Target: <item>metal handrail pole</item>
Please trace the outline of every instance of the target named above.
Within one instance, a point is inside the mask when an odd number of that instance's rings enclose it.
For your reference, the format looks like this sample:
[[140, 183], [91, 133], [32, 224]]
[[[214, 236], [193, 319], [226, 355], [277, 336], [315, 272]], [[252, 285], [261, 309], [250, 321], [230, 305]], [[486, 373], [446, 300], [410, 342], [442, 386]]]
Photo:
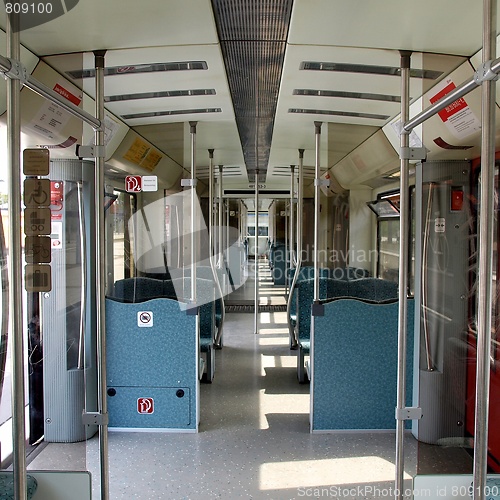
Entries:
[[[408, 233], [409, 209], [409, 159], [400, 158], [400, 233], [399, 256], [398, 323], [398, 356], [397, 379], [397, 404], [396, 411], [404, 409], [406, 405], [406, 355], [407, 333], [407, 298], [408, 276], [408, 256], [409, 240]], [[404, 492], [404, 437], [405, 421], [396, 417], [395, 496], [396, 500], [402, 500]], [[410, 80], [410, 64], [411, 52], [401, 50], [401, 112], [402, 124], [408, 119], [410, 98], [409, 94]], [[401, 151], [409, 146], [409, 133], [403, 130], [400, 136]]]
[[214, 252], [213, 224], [214, 211], [213, 202], [214, 173], [213, 169], [214, 149], [208, 149], [209, 155], [209, 217], [208, 215], [209, 223], [209, 256], [210, 262], [213, 268]]
[[[219, 182], [218, 189], [219, 193], [218, 206], [218, 248], [217, 246], [219, 259], [218, 262], [218, 268], [221, 269], [223, 268], [223, 165], [219, 165]], [[224, 288], [226, 291], [226, 283], [224, 283]]]
[[[96, 243], [96, 294], [97, 350], [98, 408], [101, 415], [107, 418], [107, 384], [106, 361], [106, 333], [105, 310], [105, 222], [104, 199], [104, 177], [105, 159], [104, 155], [97, 155], [95, 159], [95, 200], [96, 206], [95, 211]], [[109, 473], [108, 450], [108, 423], [104, 419], [99, 428], [100, 471], [101, 477], [101, 500], [109, 500]], [[97, 119], [104, 121], [104, 71], [105, 63], [104, 59], [105, 51], [94, 51], [96, 76], [95, 80], [96, 94], [95, 102]], [[104, 146], [104, 130], [97, 129], [95, 133], [95, 144], [98, 149]]]
[[[494, 225], [494, 198], [495, 194], [494, 175], [495, 153], [495, 112], [496, 82], [491, 79], [482, 83], [482, 105], [481, 128], [482, 137], [481, 152], [481, 182], [480, 195], [481, 203], [479, 219], [478, 308], [477, 360], [476, 377], [476, 393], [474, 443], [473, 500], [482, 500], [491, 495], [486, 495], [488, 441], [488, 423], [490, 376], [490, 359], [492, 316], [492, 292]], [[483, 0], [483, 63], [495, 57], [496, 45], [496, 29], [497, 9], [496, 0]]]
[[315, 165], [314, 196], [315, 211], [314, 224], [314, 246], [313, 250], [314, 256], [313, 255], [314, 267], [314, 302], [318, 302], [320, 297], [319, 288], [319, 229], [320, 207], [320, 138], [322, 122], [314, 122], [315, 126], [315, 147], [316, 149], [315, 154], [316, 158]]
[[196, 253], [197, 249], [196, 240], [196, 216], [195, 212], [197, 195], [196, 190], [196, 132], [197, 122], [191, 120], [190, 124], [191, 144], [191, 210], [190, 208], [191, 216], [191, 227], [190, 229], [191, 233], [190, 237], [191, 251], [191, 297], [190, 299], [191, 303], [195, 304], [197, 299], [196, 294]]
[[297, 268], [299, 268], [302, 261], [302, 254], [303, 224], [303, 216], [302, 218], [303, 210], [303, 167], [304, 149], [299, 149], [299, 164], [298, 187], [298, 192], [297, 215], [297, 250], [298, 254], [297, 261]]
[[294, 212], [294, 202], [295, 198], [294, 196], [295, 188], [294, 181], [295, 169], [295, 165], [290, 165], [291, 171], [291, 176], [290, 199], [290, 260], [290, 270], [294, 267], [296, 261], [294, 252], [295, 250], [295, 236], [294, 227], [295, 223]]
[[[298, 277], [302, 263], [302, 224], [303, 220], [302, 216], [303, 210], [303, 161], [304, 149], [299, 149], [299, 162], [297, 208], [297, 259], [295, 271], [290, 288], [287, 304], [287, 310], [290, 312], [293, 298], [293, 293]], [[297, 344], [297, 340], [291, 330], [290, 332], [291, 337], [290, 340], [290, 347], [295, 348]]]
[[254, 330], [257, 335], [259, 332], [259, 320], [258, 316], [259, 302], [259, 290], [258, 286], [259, 276], [259, 268], [258, 235], [259, 211], [259, 172], [260, 171], [256, 170], [255, 175], [255, 247], [254, 251], [255, 257], [255, 279], [254, 302]]
[[[21, 151], [20, 132], [21, 128], [20, 111], [20, 80], [11, 78], [7, 83], [7, 114], [9, 178], [8, 195], [10, 209], [9, 226], [9, 298], [12, 335], [12, 435], [13, 445], [14, 498], [21, 500], [27, 500], [27, 491], [25, 445], [26, 438], [25, 431], [25, 384], [24, 361], [24, 334], [22, 292], [22, 253], [20, 229], [21, 225], [20, 209], [21, 205], [21, 170], [20, 157]], [[19, 15], [13, 14], [7, 16], [7, 52], [11, 58], [18, 60], [20, 56]]]

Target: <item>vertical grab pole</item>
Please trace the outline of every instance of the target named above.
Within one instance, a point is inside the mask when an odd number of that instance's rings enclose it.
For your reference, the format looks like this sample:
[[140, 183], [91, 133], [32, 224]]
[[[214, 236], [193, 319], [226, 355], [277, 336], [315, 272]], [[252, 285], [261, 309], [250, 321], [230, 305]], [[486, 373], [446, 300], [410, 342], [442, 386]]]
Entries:
[[190, 124], [191, 144], [191, 230], [191, 298], [191, 303], [195, 304], [197, 299], [196, 294], [196, 253], [197, 249], [196, 242], [196, 219], [195, 215], [196, 201], [196, 130], [197, 122], [191, 120]]
[[295, 239], [294, 226], [295, 222], [294, 217], [294, 200], [295, 202], [294, 194], [295, 188], [294, 181], [295, 169], [295, 165], [290, 165], [291, 171], [291, 175], [290, 208], [290, 269], [294, 268], [296, 260], [294, 252], [295, 246]]
[[[401, 127], [400, 144], [401, 148], [400, 157], [400, 231], [399, 258], [399, 281], [398, 298], [399, 302], [398, 319], [398, 350], [396, 428], [396, 448], [395, 495], [396, 499], [402, 500], [404, 492], [404, 436], [405, 420], [399, 417], [406, 404], [406, 354], [407, 332], [407, 304], [408, 270], [408, 250], [409, 246], [408, 235], [409, 207], [409, 159], [403, 158], [409, 156], [403, 153], [409, 146], [409, 133]], [[407, 123], [409, 117], [409, 105], [410, 67], [411, 51], [400, 51], [401, 57], [401, 124]]]
[[285, 201], [285, 261], [284, 265], [285, 273], [285, 296], [287, 293], [286, 272], [288, 268], [289, 262], [289, 237], [288, 226], [289, 220], [287, 206]]
[[319, 228], [320, 206], [320, 139], [322, 122], [314, 122], [315, 126], [315, 155], [316, 159], [315, 164], [314, 195], [315, 208], [314, 227], [314, 247], [313, 251], [314, 271], [314, 303], [318, 302], [320, 298], [319, 289], [319, 250], [318, 246], [319, 242]]
[[230, 258], [231, 258], [229, 250], [229, 240], [230, 234], [229, 230], [230, 224], [230, 208], [229, 199], [226, 199], [226, 236], [224, 248], [228, 249], [226, 265], [226, 269], [230, 270], [231, 269], [230, 264]]
[[[20, 80], [16, 78], [9, 78], [7, 84], [8, 157], [10, 174], [8, 190], [10, 211], [9, 236], [9, 264], [8, 268], [9, 284], [9, 300], [12, 331], [12, 428], [13, 450], [14, 498], [23, 500], [27, 498], [26, 482], [25, 433], [25, 404], [24, 347], [24, 338], [22, 295], [22, 258], [20, 230], [21, 226], [20, 210], [21, 202], [21, 187], [20, 176], [21, 172], [20, 157], [21, 150], [20, 137]], [[19, 14], [9, 14], [7, 25], [7, 56], [16, 61], [20, 61]]]
[[[297, 282], [302, 262], [302, 224], [303, 220], [302, 216], [303, 210], [303, 161], [304, 149], [299, 149], [299, 166], [298, 177], [297, 222], [297, 258], [295, 271], [291, 285], [287, 303], [287, 310], [290, 311], [293, 298], [293, 291]], [[297, 340], [295, 337], [295, 332], [292, 328], [290, 331], [290, 348], [294, 350], [297, 346]]]
[[219, 255], [218, 268], [221, 269], [223, 268], [223, 243], [222, 245], [223, 237], [223, 184], [222, 186], [223, 178], [223, 165], [219, 165], [219, 182], [218, 189], [219, 187], [218, 204], [218, 253]]
[[214, 174], [213, 167], [214, 149], [208, 149], [209, 157], [209, 259], [213, 268], [214, 253], [215, 254], [214, 248], [213, 225], [214, 210], [213, 203]]
[[[495, 91], [496, 81], [488, 80], [482, 82], [482, 128], [481, 185], [481, 203], [479, 225], [479, 259], [478, 316], [475, 424], [474, 441], [473, 500], [481, 500], [486, 497], [488, 428], [490, 373], [490, 361], [492, 314], [491, 308], [492, 300], [492, 277], [494, 217], [494, 174], [495, 152]], [[483, 63], [496, 58], [496, 25], [497, 11], [496, 0], [483, 0]]]
[[255, 287], [254, 306], [255, 310], [254, 315], [254, 329], [256, 334], [260, 333], [259, 332], [259, 320], [258, 316], [259, 302], [259, 291], [258, 287], [259, 275], [259, 267], [258, 236], [259, 212], [259, 179], [258, 177], [260, 172], [256, 169], [255, 176]]
[[303, 216], [302, 218], [303, 210], [303, 167], [304, 149], [299, 149], [299, 161], [298, 184], [298, 192], [297, 215], [297, 269], [299, 269], [301, 265], [302, 261], [302, 241], [303, 237], [302, 233], [303, 229]]
[[[95, 159], [95, 195], [96, 207], [95, 211], [97, 232], [96, 237], [96, 296], [97, 306], [96, 310], [98, 362], [97, 370], [98, 386], [98, 406], [99, 412], [104, 418], [99, 428], [100, 463], [101, 485], [101, 500], [108, 500], [109, 496], [108, 432], [107, 421], [107, 388], [106, 355], [105, 307], [105, 225], [104, 202], [104, 154], [99, 152]], [[94, 51], [96, 77], [95, 81], [96, 91], [96, 117], [103, 125], [104, 121], [104, 83], [105, 51]], [[104, 125], [95, 131], [95, 142], [97, 151], [104, 147]]]

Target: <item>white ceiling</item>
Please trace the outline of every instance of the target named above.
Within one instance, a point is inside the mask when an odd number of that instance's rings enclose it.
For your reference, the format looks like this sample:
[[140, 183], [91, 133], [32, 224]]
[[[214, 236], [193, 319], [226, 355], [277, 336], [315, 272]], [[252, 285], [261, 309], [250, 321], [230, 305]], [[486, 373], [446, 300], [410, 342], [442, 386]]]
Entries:
[[[277, 108], [267, 179], [284, 167], [298, 162], [298, 148], [305, 148], [305, 165], [313, 165], [315, 160], [314, 120], [332, 124], [322, 127], [321, 162], [323, 168], [331, 167], [399, 113], [399, 103], [355, 98], [302, 96], [293, 95], [294, 88], [399, 95], [399, 77], [325, 71], [305, 71], [299, 69], [301, 61], [368, 64], [399, 67], [399, 49], [469, 57], [481, 48], [482, 8], [481, 3], [465, 0], [294, 0], [292, 16]], [[206, 61], [208, 70], [123, 74], [105, 77], [106, 96], [150, 92], [202, 89], [215, 89], [215, 95], [138, 99], [107, 103], [107, 109], [118, 117], [133, 113], [184, 110], [199, 108], [221, 108], [217, 113], [195, 113], [124, 120], [166, 153], [179, 158], [186, 168], [190, 163], [187, 144], [189, 128], [184, 126], [184, 135], [168, 125], [198, 121], [197, 146], [197, 163], [202, 168], [208, 164], [207, 148], [215, 148], [215, 163], [233, 167], [231, 182], [248, 183], [231, 101], [210, 0], [81, 0], [76, 7], [59, 18], [21, 33], [22, 44], [59, 71], [89, 69], [93, 67], [92, 50], [107, 49], [106, 67], [121, 67], [145, 64], [190, 61]], [[440, 70], [445, 75], [459, 65], [463, 58], [414, 54], [411, 67]], [[339, 115], [290, 114], [289, 108], [319, 109], [341, 113], [366, 113], [387, 116], [383, 118], [352, 117]], [[411, 94], [414, 99], [423, 94], [433, 82], [412, 79]], [[92, 79], [74, 82], [90, 95], [94, 93]], [[274, 179], [287, 187], [290, 181], [280, 174]], [[0, 26], [5, 28], [5, 13], [0, 12]]]

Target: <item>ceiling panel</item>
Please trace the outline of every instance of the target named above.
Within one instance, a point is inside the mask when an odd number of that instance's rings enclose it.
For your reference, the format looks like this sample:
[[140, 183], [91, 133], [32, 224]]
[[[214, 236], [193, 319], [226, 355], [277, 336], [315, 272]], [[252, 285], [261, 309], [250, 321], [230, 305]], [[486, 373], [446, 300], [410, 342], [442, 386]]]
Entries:
[[467, 0], [439, 1], [431, 0], [387, 0], [366, 2], [365, 0], [295, 0], [288, 43], [303, 45], [322, 45], [413, 50], [419, 52], [433, 52], [469, 56], [478, 51], [482, 44], [482, 9], [478, 2]]
[[[73, 9], [64, 15], [40, 26], [21, 32], [21, 42], [36, 54], [44, 55], [75, 52], [84, 52], [103, 49], [149, 47], [171, 45], [197, 45], [218, 43], [210, 0], [179, 0], [159, 2], [154, 0], [89, 0], [81, 0]], [[5, 9], [0, 9], [0, 27], [5, 28]]]

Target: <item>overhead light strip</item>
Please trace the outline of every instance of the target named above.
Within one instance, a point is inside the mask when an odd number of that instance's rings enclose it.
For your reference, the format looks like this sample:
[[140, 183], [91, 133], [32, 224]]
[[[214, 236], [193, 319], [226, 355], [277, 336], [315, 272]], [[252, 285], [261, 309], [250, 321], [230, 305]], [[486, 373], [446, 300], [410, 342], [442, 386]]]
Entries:
[[378, 101], [393, 102], [400, 103], [401, 100], [400, 96], [360, 92], [339, 91], [327, 90], [301, 89], [293, 89], [293, 95], [327, 97], [349, 98], [354, 99], [376, 100]]
[[[208, 68], [206, 61], [187, 61], [183, 62], [175, 62], [157, 63], [119, 66], [104, 68], [104, 76], [111, 76], [129, 74], [138, 74], [155, 72], [176, 71], [201, 70], [207, 70]], [[95, 78], [95, 69], [85, 69], [65, 72], [72, 78], [74, 79]]]
[[172, 97], [204, 96], [211, 95], [216, 95], [215, 89], [194, 89], [190, 90], [176, 90], [168, 91], [148, 92], [129, 94], [107, 96], [103, 97], [105, 102], [117, 102], [133, 100], [148, 99]]
[[170, 116], [188, 114], [216, 113], [222, 112], [222, 108], [205, 108], [201, 109], [174, 110], [164, 111], [149, 112], [130, 114], [123, 115], [120, 117], [126, 120], [144, 118], [149, 118], [165, 116]]
[[[355, 73], [373, 74], [395, 76], [400, 76], [400, 68], [396, 67], [346, 63], [324, 62], [304, 61], [300, 65], [300, 70], [325, 71], [329, 71]], [[436, 80], [442, 76], [443, 72], [432, 70], [410, 69], [410, 76], [414, 78], [419, 78]]]
[[387, 120], [391, 117], [388, 115], [384, 115], [367, 113], [351, 112], [344, 111], [326, 110], [307, 109], [297, 108], [291, 108], [287, 111], [290, 113], [303, 114], [328, 115], [348, 117], [381, 120]]

